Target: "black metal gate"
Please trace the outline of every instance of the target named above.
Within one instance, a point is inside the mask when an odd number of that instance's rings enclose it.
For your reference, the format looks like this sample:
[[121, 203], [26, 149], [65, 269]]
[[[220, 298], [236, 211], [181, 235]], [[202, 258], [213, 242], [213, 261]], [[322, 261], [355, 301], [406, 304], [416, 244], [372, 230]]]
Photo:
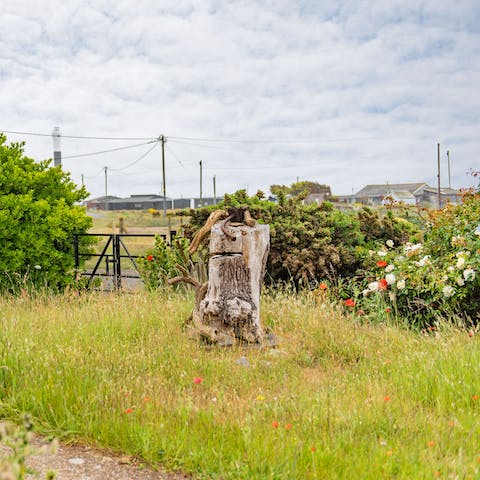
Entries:
[[[136, 259], [143, 255], [131, 254], [124, 240], [127, 238], [138, 237], [149, 237], [153, 239], [157, 236], [162, 237], [167, 242], [167, 235], [161, 234], [119, 234], [85, 233], [85, 234], [74, 234], [74, 246], [75, 268], [79, 272], [80, 264], [80, 258], [85, 257], [97, 259], [91, 268], [79, 273], [83, 276], [89, 277], [87, 285], [90, 288], [95, 277], [111, 277], [113, 289], [122, 289], [122, 279], [135, 279], [140, 280], [138, 265]], [[88, 237], [103, 237], [106, 241], [101, 253], [86, 253], [80, 251], [80, 237]], [[123, 258], [129, 265], [128, 270], [122, 263]], [[173, 231], [169, 234], [172, 239], [176, 232]], [[103, 269], [102, 262], [105, 262]]]

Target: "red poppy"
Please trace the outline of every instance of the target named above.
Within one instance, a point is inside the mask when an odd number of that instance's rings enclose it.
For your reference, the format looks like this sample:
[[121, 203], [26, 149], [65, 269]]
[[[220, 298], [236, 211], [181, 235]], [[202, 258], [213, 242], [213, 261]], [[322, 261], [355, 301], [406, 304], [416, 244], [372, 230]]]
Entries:
[[317, 450], [318, 449], [314, 446], [312, 446], [311, 449], [312, 452], [316, 452]]
[[147, 257], [147, 261], [148, 261], [150, 262], [154, 260], [154, 259], [153, 255], [148, 255]]
[[321, 290], [325, 290], [328, 289], [328, 285], [326, 283], [322, 282], [323, 283], [320, 283], [318, 288]]
[[384, 402], [386, 402], [390, 401], [391, 397], [388, 395], [384, 397]]
[[275, 421], [272, 422], [272, 427], [276, 429], [277, 428], [279, 427], [279, 422]]
[[194, 383], [197, 384], [201, 384], [203, 380], [201, 377], [195, 377], [193, 380]]
[[348, 307], [354, 307], [356, 303], [355, 302], [354, 300], [350, 298], [350, 299], [345, 300], [345, 305]]
[[385, 279], [380, 279], [378, 282], [378, 290], [387, 290], [388, 284], [387, 280]]
[[290, 430], [292, 428], [292, 424], [291, 423], [287, 423], [285, 426], [285, 427], [286, 430]]
[[130, 407], [126, 409], [125, 412], [126, 414], [130, 414], [133, 413], [134, 409], [131, 407]]
[[385, 309], [386, 313], [390, 313], [391, 312], [391, 308], [389, 307], [388, 307]]
[[476, 401], [479, 400], [480, 396], [480, 395], [476, 394], [472, 396], [472, 400]]
[[380, 260], [378, 261], [377, 261], [376, 265], [381, 268], [385, 267], [389, 264], [384, 260]]

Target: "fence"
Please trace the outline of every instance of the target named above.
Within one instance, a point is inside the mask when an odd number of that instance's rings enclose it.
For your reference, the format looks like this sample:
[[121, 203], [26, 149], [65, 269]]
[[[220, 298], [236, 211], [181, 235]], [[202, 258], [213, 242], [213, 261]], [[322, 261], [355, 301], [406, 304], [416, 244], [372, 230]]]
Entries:
[[[74, 245], [75, 269], [79, 271], [81, 257], [87, 257], [94, 260], [94, 264], [90, 269], [80, 272], [81, 275], [88, 277], [87, 287], [91, 287], [95, 278], [102, 278], [111, 280], [111, 282], [104, 282], [106, 289], [120, 289], [124, 286], [121, 279], [130, 280], [130, 286], [141, 282], [137, 259], [144, 255], [132, 254], [127, 244], [129, 239], [138, 238], [154, 238], [159, 235], [166, 241], [174, 237], [177, 232], [171, 231], [169, 236], [162, 234], [119, 234], [95, 233], [75, 234], [73, 239]], [[105, 243], [100, 253], [86, 253], [80, 251], [80, 237], [89, 237], [103, 238]], [[101, 267], [104, 261], [104, 268]]]

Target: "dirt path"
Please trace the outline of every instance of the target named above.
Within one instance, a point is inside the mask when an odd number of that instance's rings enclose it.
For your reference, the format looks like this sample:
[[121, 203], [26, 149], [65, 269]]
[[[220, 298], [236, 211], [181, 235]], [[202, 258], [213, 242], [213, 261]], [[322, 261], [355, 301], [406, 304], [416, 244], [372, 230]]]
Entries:
[[[119, 456], [107, 451], [102, 451], [86, 446], [60, 445], [56, 453], [36, 454], [28, 457], [27, 465], [36, 473], [28, 474], [27, 479], [44, 479], [47, 471], [52, 470], [56, 472], [55, 480], [188, 480], [192, 477], [176, 473], [170, 473], [159, 471], [155, 471], [145, 466], [140, 462], [126, 456]], [[32, 442], [32, 446], [37, 450], [47, 443], [39, 437], [35, 437]], [[2, 450], [0, 450], [0, 458], [2, 455]]]

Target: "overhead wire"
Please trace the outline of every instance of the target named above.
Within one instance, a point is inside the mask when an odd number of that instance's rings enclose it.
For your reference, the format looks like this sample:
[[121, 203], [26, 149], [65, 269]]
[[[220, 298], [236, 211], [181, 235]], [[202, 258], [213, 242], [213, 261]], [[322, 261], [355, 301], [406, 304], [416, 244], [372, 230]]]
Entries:
[[[110, 140], [131, 141], [154, 140], [157, 138], [153, 136], [149, 137], [105, 137], [93, 136], [71, 135], [67, 135], [61, 134], [60, 137], [63, 138], [77, 139], [96, 140]], [[27, 132], [8, 130], [4, 130], [0, 129], [0, 132], [12, 134], [26, 135], [29, 136], [52, 137], [52, 134], [41, 133], [35, 132]]]
[[70, 159], [83, 157], [104, 154], [127, 149], [134, 148], [158, 142], [156, 139], [152, 141], [121, 147], [117, 147], [117, 148], [87, 153], [74, 155], [65, 156], [61, 157], [64, 159]]
[[[109, 170], [120, 172], [129, 168], [137, 163], [147, 156], [148, 154], [158, 146], [159, 142], [160, 141], [155, 141], [153, 146], [138, 158], [129, 164], [123, 167], [119, 168], [109, 168]], [[148, 142], [151, 143], [153, 142]]]

